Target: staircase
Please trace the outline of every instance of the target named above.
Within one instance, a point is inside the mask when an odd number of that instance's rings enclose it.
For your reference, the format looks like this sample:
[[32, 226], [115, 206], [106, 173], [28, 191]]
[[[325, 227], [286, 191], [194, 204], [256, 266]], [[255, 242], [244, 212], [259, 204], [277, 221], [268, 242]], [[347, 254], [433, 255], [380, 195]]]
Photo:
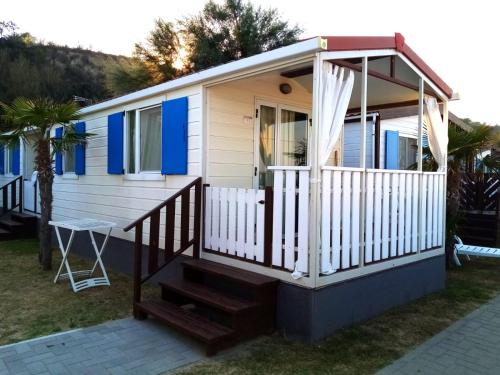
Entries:
[[[0, 187], [1, 194], [0, 195], [1, 200], [0, 213], [0, 241], [22, 238], [32, 238], [37, 236], [37, 217], [23, 213], [23, 206], [22, 202], [23, 192], [23, 177], [19, 176], [6, 184]], [[19, 211], [14, 211], [16, 209]]]
[[207, 349], [207, 355], [211, 355], [242, 340], [273, 332], [275, 315], [277, 279], [208, 261], [199, 259], [194, 259], [182, 262], [183, 272], [183, 278], [160, 282], [162, 300], [144, 301], [135, 304], [134, 309], [137, 318], [143, 319], [150, 315], [169, 326], [178, 330], [204, 343]]
[[10, 215], [8, 214], [0, 218], [0, 241], [10, 240], [24, 238], [35, 238], [37, 234], [37, 217], [28, 214], [17, 212], [10, 212]]
[[[273, 332], [275, 324], [276, 296], [278, 280], [263, 275], [200, 259], [201, 193], [202, 188], [201, 177], [197, 179], [179, 191], [162, 203], [126, 227], [124, 231], [135, 230], [134, 256], [134, 300], [133, 304], [134, 318], [145, 319], [150, 316], [206, 344], [207, 355], [211, 355], [240, 341], [263, 334]], [[192, 259], [181, 262], [182, 275], [177, 278], [162, 279], [159, 283], [161, 290], [157, 299], [145, 300], [141, 298], [141, 285], [156, 275], [187, 249], [192, 249]], [[143, 229], [145, 220], [149, 220], [149, 244], [146, 258], [148, 263], [143, 266]], [[160, 218], [165, 214], [165, 249], [159, 249], [160, 227]], [[180, 207], [180, 228], [174, 228], [177, 207]], [[190, 197], [194, 195], [194, 214], [190, 213]], [[179, 230], [179, 239], [175, 241], [174, 231]], [[181, 204], [176, 204], [179, 198]]]

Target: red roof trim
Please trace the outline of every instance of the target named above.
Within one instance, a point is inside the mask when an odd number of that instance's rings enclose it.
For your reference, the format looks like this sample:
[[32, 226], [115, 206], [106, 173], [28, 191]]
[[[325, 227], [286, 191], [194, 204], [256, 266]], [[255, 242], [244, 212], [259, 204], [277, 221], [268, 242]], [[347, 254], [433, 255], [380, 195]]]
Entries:
[[361, 50], [388, 49], [393, 49], [401, 53], [407, 58], [423, 73], [442, 91], [451, 99], [453, 91], [413, 50], [409, 46], [405, 44], [405, 39], [402, 34], [396, 33], [394, 37], [359, 36], [358, 37], [346, 36], [327, 36], [322, 38], [327, 40], [327, 51], [334, 51]]

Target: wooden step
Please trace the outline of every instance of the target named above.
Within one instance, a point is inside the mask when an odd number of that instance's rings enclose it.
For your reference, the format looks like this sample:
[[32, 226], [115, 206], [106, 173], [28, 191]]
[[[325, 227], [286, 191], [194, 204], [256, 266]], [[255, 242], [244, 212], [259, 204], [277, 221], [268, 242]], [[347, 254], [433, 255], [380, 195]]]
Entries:
[[175, 293], [186, 297], [190, 299], [203, 304], [231, 314], [242, 314], [257, 309], [260, 305], [259, 303], [238, 298], [235, 297], [221, 291], [216, 290], [205, 285], [185, 280], [171, 280], [167, 282], [160, 282], [160, 284], [165, 291]]
[[14, 220], [10, 219], [3, 219], [1, 220], [0, 221], [0, 227], [15, 233], [21, 232], [24, 228], [24, 224]]
[[12, 220], [27, 224], [36, 224], [37, 220], [37, 217], [33, 215], [27, 214], [26, 213], [12, 212], [11, 214], [11, 218]]
[[260, 288], [277, 284], [280, 280], [270, 277], [260, 274], [251, 272], [237, 268], [210, 261], [200, 259], [194, 260], [195, 259], [182, 262], [183, 267], [220, 278], [235, 282], [255, 288]]
[[144, 314], [151, 315], [160, 321], [170, 326], [207, 344], [207, 354], [214, 354], [224, 342], [231, 340], [234, 334], [233, 330], [194, 313], [188, 311], [174, 304], [164, 301], [144, 301], [134, 304], [134, 309], [136, 309]]

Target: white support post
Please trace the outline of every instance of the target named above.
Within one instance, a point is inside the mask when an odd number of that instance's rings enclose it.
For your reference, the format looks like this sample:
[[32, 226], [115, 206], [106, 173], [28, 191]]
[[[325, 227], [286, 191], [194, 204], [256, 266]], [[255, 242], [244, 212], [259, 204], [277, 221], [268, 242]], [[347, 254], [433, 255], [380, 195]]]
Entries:
[[368, 69], [368, 57], [364, 56], [362, 61], [361, 98], [361, 131], [360, 166], [363, 170], [361, 174], [361, 182], [360, 209], [360, 218], [362, 218], [359, 223], [359, 253], [359, 260], [360, 258], [359, 267], [363, 267], [365, 258], [365, 225], [366, 223], [364, 219], [366, 210], [365, 206], [366, 182], [366, 137], [367, 129], [366, 131], [367, 101], [367, 91]]
[[[447, 166], [448, 154], [446, 150], [445, 166], [444, 171], [443, 191], [442, 194], [444, 194], [443, 201], [443, 229], [442, 227], [443, 233], [443, 238], [442, 245], [445, 250], [446, 248], [446, 216], [447, 182]], [[446, 127], [447, 130], [449, 125], [448, 114], [448, 101], [444, 99], [443, 104], [443, 123]]]
[[[419, 77], [418, 117], [418, 128], [417, 151], [417, 168], [419, 172], [422, 172], [423, 148], [423, 116], [424, 94], [424, 87], [425, 83], [422, 77]], [[423, 231], [422, 222], [421, 218], [422, 212], [421, 208], [422, 204], [422, 198], [423, 182], [422, 173], [420, 173], [418, 177], [419, 179], [418, 204], [417, 213], [418, 232], [417, 251], [419, 254], [421, 250], [421, 238]]]
[[362, 61], [362, 69], [361, 76], [362, 74], [361, 87], [361, 136], [360, 159], [360, 168], [366, 169], [366, 127], [367, 105], [367, 80], [368, 62], [368, 58], [365, 56]]
[[309, 210], [310, 214], [309, 229], [309, 273], [313, 282], [313, 289], [318, 284], [320, 273], [320, 238], [321, 216], [320, 201], [321, 171], [319, 161], [319, 148], [321, 105], [321, 75], [323, 62], [321, 52], [315, 55], [313, 70], [313, 84], [312, 107], [312, 125], [310, 129], [310, 142], [309, 147], [310, 151], [310, 164], [311, 168], [310, 175], [310, 203]]
[[417, 145], [418, 149], [417, 154], [417, 161], [418, 171], [422, 171], [422, 148], [423, 122], [423, 112], [424, 90], [424, 82], [422, 78], [419, 78], [419, 86], [418, 109], [418, 134]]

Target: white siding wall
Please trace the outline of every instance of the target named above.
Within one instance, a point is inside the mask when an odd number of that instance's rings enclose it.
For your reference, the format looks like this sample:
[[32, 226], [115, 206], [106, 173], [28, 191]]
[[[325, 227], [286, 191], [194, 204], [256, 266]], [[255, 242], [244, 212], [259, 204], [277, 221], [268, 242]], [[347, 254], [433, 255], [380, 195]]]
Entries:
[[[403, 117], [385, 120], [381, 120], [380, 129], [381, 127], [380, 142], [380, 168], [384, 168], [385, 164], [385, 133], [387, 130], [398, 131], [400, 136], [412, 138], [417, 138], [418, 132], [418, 116]], [[360, 122], [344, 123], [343, 144], [343, 162], [342, 166], [347, 167], [360, 167], [359, 159], [360, 151]], [[367, 144], [366, 153], [366, 162], [367, 168], [373, 168], [374, 136], [375, 129], [373, 121], [367, 121], [367, 135], [366, 140]]]
[[[343, 167], [350, 167], [359, 168], [360, 166], [361, 132], [361, 126], [360, 122], [349, 122], [344, 124], [343, 135]], [[374, 133], [375, 129], [373, 121], [367, 121], [366, 142], [366, 154], [365, 156], [367, 168], [373, 168], [373, 161]]]
[[[122, 228], [154, 207], [201, 174], [201, 86], [195, 86], [112, 109], [88, 115], [83, 118], [86, 123], [86, 131], [94, 134], [88, 141], [86, 152], [86, 174], [75, 179], [70, 176], [56, 176], [54, 184], [54, 207], [53, 216], [54, 220], [89, 217], [117, 222], [118, 227], [112, 231], [112, 236], [133, 240], [133, 231], [128, 233], [123, 232]], [[188, 95], [189, 108], [188, 117], [188, 176], [167, 176], [161, 181], [129, 181], [121, 175], [108, 175], [107, 170], [107, 116], [112, 113], [129, 110], [155, 104], [159, 104], [164, 100]], [[160, 243], [163, 247], [164, 225], [165, 218], [162, 214], [160, 231], [161, 237]], [[146, 235], [150, 232], [147, 224], [144, 230]], [[178, 227], [180, 217], [176, 216], [176, 223]], [[175, 213], [180, 213], [180, 206]]]
[[[240, 80], [212, 87], [208, 91], [208, 157], [207, 180], [212, 186], [253, 188], [255, 108], [256, 100], [263, 100], [297, 106], [310, 110], [312, 103], [312, 95], [308, 90], [292, 80], [286, 79], [275, 73]], [[278, 84], [288, 82], [292, 87], [292, 93], [285, 95], [280, 93]]]
[[400, 136], [412, 138], [417, 138], [418, 134], [418, 116], [411, 116], [407, 117], [404, 117], [385, 120], [381, 120], [381, 124], [380, 155], [380, 165], [383, 169], [385, 165], [385, 134], [386, 130], [398, 131]]

